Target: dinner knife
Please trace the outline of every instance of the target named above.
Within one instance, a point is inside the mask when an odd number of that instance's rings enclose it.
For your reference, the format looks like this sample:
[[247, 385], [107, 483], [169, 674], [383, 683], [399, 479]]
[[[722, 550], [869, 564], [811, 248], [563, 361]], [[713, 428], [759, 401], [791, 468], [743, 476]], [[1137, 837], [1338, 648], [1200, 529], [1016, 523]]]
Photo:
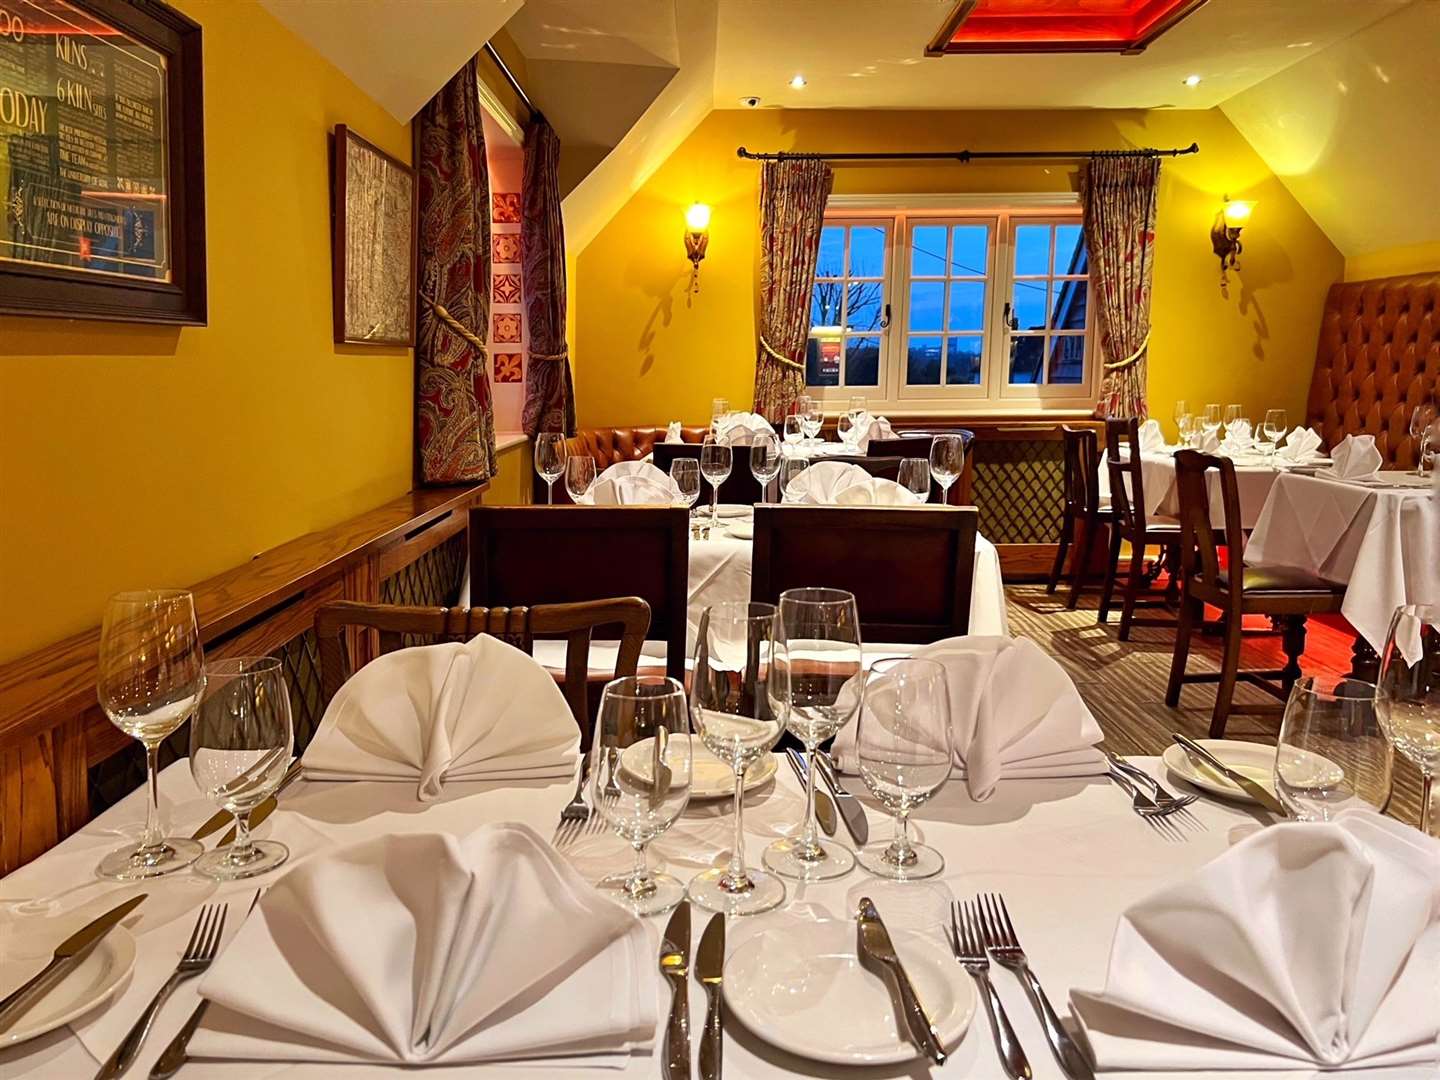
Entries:
[[689, 968], [690, 940], [690, 903], [682, 899], [670, 918], [663, 935], [659, 959], [660, 971], [671, 982], [672, 998], [664, 1041], [663, 1074], [668, 1080], [690, 1080], [690, 1043], [687, 976]]
[[1172, 734], [1173, 739], [1189, 755], [1224, 776], [1243, 790], [1252, 798], [1268, 811], [1281, 817], [1289, 817], [1288, 813], [1278, 799], [1256, 781], [1232, 769], [1198, 743], [1177, 732]]
[[[834, 836], [838, 826], [838, 819], [834, 803], [826, 793], [817, 787], [815, 791], [815, 810], [818, 823], [827, 836]], [[786, 750], [786, 757], [802, 786], [807, 785], [807, 772], [805, 758], [799, 751], [792, 748]]]
[[823, 752], [817, 752], [815, 759], [818, 765], [820, 777], [832, 795], [849, 832], [857, 845], [864, 846], [868, 841], [868, 821], [863, 806], [857, 798], [841, 786], [829, 755]]
[[51, 960], [44, 969], [0, 1002], [0, 1031], [7, 1029], [37, 1000], [70, 972], [112, 928], [130, 914], [149, 894], [141, 893], [110, 909], [68, 937], [56, 947]]
[[[274, 792], [250, 811], [249, 826], [253, 829], [266, 819], [278, 807], [278, 796], [297, 779], [301, 777], [301, 762], [298, 758], [290, 764]], [[233, 816], [229, 811], [221, 810], [211, 817], [192, 834], [191, 839], [198, 841], [212, 834], [234, 820]], [[235, 834], [233, 827], [223, 838], [218, 846], [226, 846], [234, 840]]]
[[707, 1007], [699, 1054], [699, 1068], [701, 1080], [721, 1080], [723, 1021], [721, 993], [725, 952], [726, 916], [721, 912], [711, 917], [701, 938], [695, 957], [695, 974], [707, 994]]
[[902, 1016], [916, 1046], [937, 1065], [944, 1065], [946, 1057], [937, 1034], [917, 995], [894, 949], [890, 936], [871, 899], [867, 897], [860, 897], [857, 915], [857, 934], [858, 950], [862, 961], [868, 959], [872, 967], [887, 976], [900, 1002]]

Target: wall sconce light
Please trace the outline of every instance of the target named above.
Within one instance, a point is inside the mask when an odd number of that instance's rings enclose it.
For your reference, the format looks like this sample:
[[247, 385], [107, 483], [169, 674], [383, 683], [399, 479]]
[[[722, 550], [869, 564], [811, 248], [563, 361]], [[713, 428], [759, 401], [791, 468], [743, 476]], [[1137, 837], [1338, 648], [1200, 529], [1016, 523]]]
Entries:
[[711, 216], [711, 207], [702, 203], [694, 203], [685, 212], [686, 229], [685, 238], [686, 255], [692, 265], [691, 282], [691, 292], [699, 292], [698, 276], [699, 264], [705, 257], [708, 245], [708, 232]]
[[1243, 250], [1240, 238], [1241, 231], [1248, 224], [1255, 205], [1253, 201], [1229, 199], [1227, 195], [1222, 210], [1218, 213], [1211, 231], [1212, 249], [1220, 259], [1222, 288], [1227, 282], [1227, 270], [1238, 269], [1238, 257]]

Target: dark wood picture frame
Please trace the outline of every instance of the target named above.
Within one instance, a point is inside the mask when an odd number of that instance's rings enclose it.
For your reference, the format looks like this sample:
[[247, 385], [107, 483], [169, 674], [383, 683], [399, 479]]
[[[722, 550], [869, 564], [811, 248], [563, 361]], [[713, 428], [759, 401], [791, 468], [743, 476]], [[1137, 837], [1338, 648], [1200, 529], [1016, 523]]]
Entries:
[[[418, 252], [418, 177], [414, 168], [382, 150], [356, 133], [345, 124], [337, 124], [332, 139], [332, 290], [334, 341], [338, 344], [409, 346], [415, 345]], [[405, 333], [386, 336], [358, 336], [348, 331], [347, 295], [346, 290], [349, 262], [346, 237], [351, 211], [348, 198], [348, 148], [352, 145], [381, 159], [410, 178], [409, 239], [407, 258], [407, 280], [405, 286], [408, 316]]]
[[180, 325], [206, 325], [208, 314], [207, 298], [202, 31], [200, 24], [158, 0], [66, 0], [166, 56], [167, 134], [170, 146], [166, 180], [170, 202], [171, 282], [132, 278], [101, 278], [62, 267], [0, 262], [0, 315], [24, 315]]

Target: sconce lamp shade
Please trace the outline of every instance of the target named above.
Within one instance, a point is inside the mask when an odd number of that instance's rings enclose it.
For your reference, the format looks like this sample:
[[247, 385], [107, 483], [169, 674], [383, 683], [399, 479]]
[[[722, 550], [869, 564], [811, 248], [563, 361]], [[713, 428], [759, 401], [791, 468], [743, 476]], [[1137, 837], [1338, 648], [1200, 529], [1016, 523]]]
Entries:
[[711, 206], [701, 203], [694, 203], [685, 212], [686, 225], [689, 230], [695, 232], [703, 232], [708, 229], [711, 217]]
[[1224, 207], [1223, 214], [1226, 227], [1232, 229], [1239, 229], [1244, 227], [1248, 224], [1255, 205], [1253, 201], [1241, 200], [1228, 200]]

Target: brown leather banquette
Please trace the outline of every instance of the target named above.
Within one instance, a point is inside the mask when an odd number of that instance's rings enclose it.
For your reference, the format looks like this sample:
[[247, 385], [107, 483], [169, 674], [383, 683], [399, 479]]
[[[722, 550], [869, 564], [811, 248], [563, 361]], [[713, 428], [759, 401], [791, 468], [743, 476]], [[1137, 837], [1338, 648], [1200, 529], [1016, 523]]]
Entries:
[[[595, 458], [597, 473], [612, 465], [625, 461], [640, 460], [653, 451], [654, 444], [665, 439], [667, 427], [605, 427], [578, 430], [575, 436], [565, 441], [567, 455], [587, 455]], [[688, 426], [682, 428], [682, 439], [688, 443], [702, 443], [709, 426]], [[536, 475], [533, 479], [533, 499], [536, 504], [545, 503], [545, 482]], [[570, 502], [562, 480], [556, 482], [554, 493], [556, 503]]]

